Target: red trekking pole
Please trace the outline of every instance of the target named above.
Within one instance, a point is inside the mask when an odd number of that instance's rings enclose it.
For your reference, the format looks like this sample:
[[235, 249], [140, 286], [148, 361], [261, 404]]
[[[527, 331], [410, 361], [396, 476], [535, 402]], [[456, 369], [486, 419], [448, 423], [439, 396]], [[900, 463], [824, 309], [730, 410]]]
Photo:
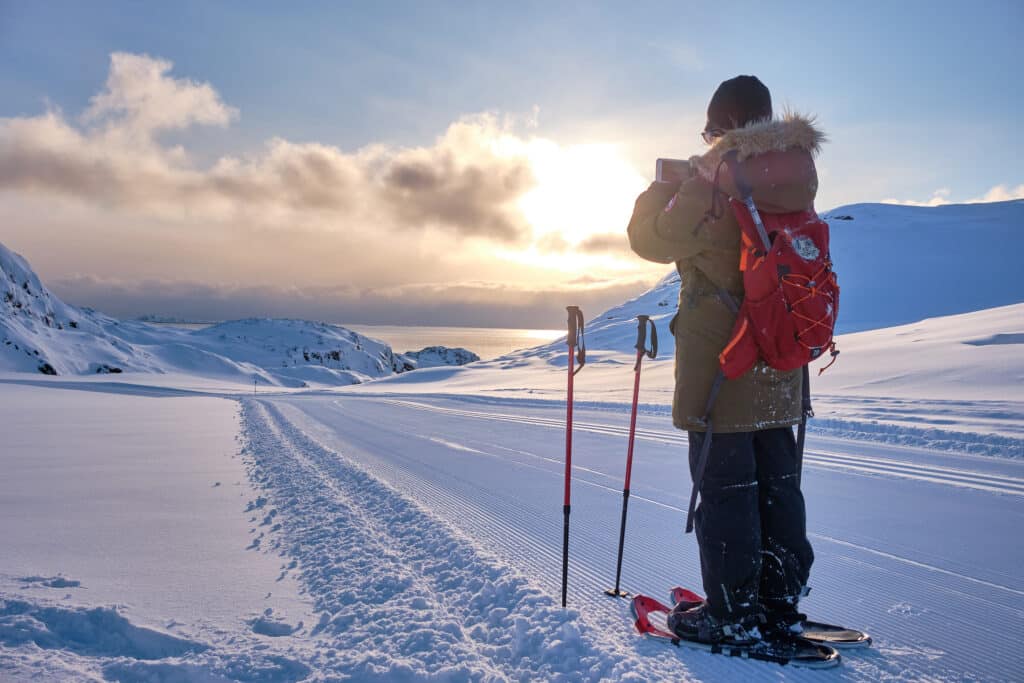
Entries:
[[[571, 469], [573, 406], [573, 378], [583, 367], [585, 363], [584, 322], [581, 310], [576, 306], [568, 306], [568, 327], [567, 342], [569, 351], [567, 405], [566, 450], [566, 457], [563, 514], [564, 521], [563, 530], [563, 554], [561, 607], [566, 607], [569, 535]], [[578, 357], [579, 367], [573, 368]]]
[[[631, 417], [628, 443], [623, 500], [615, 584], [614, 588], [605, 590], [606, 595], [617, 597], [627, 597], [630, 593], [620, 590], [620, 583], [627, 515], [632, 463], [638, 407], [638, 400], [642, 359], [645, 354], [653, 360], [657, 354], [657, 333], [655, 323], [646, 315], [638, 315], [638, 323], [636, 349], [637, 350], [636, 363], [634, 369], [635, 375]], [[647, 327], [650, 326], [651, 345], [650, 349], [646, 348]]]

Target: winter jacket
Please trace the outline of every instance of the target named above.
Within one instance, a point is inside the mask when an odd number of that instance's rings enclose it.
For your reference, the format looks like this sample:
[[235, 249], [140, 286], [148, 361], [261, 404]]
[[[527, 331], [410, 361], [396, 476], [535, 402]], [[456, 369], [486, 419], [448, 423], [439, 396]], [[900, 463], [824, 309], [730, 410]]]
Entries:
[[[672, 326], [676, 344], [673, 419], [676, 428], [704, 432], [703, 418], [710, 390], [718, 368], [718, 355], [728, 343], [736, 316], [719, 295], [725, 289], [737, 303], [743, 300], [743, 285], [739, 265], [740, 228], [727, 198], [739, 195], [722, 157], [728, 150], [737, 150], [742, 169], [752, 186], [754, 202], [762, 213], [788, 213], [812, 208], [817, 188], [817, 176], [813, 158], [825, 138], [809, 119], [788, 114], [784, 119], [758, 122], [726, 133], [704, 155], [690, 158], [690, 178], [675, 184], [655, 182], [638, 197], [628, 229], [631, 248], [642, 258], [662, 263], [675, 262], [681, 278], [678, 312]], [[715, 432], [742, 432], [794, 425], [801, 420], [801, 371], [779, 372], [760, 362], [740, 378], [725, 382], [711, 414]]]

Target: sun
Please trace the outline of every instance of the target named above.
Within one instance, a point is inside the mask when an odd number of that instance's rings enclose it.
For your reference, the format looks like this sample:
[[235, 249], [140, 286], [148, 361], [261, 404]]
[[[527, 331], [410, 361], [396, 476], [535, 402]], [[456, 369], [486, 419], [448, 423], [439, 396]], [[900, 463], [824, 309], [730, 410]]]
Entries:
[[594, 235], [624, 232], [636, 196], [648, 183], [624, 157], [618, 145], [606, 143], [582, 144], [563, 146], [551, 140], [535, 139], [528, 144], [526, 154], [536, 179], [536, 186], [519, 199], [519, 208], [533, 230], [535, 238], [558, 237], [572, 247]]

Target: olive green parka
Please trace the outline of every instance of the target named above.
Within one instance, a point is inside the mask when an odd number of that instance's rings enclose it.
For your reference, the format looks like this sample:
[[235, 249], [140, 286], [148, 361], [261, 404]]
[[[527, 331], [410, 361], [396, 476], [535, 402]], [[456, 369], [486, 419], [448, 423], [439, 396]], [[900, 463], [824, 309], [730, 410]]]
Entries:
[[[753, 123], [727, 132], [703, 155], [689, 159], [690, 177], [680, 183], [653, 183], [637, 200], [627, 231], [633, 252], [650, 261], [676, 264], [681, 280], [678, 313], [671, 326], [676, 342], [673, 420], [676, 428], [705, 432], [704, 415], [709, 394], [718, 368], [718, 357], [729, 341], [736, 315], [720, 297], [723, 289], [738, 303], [743, 300], [743, 283], [739, 268], [741, 231], [728, 198], [740, 196], [722, 158], [727, 151], [737, 149], [740, 165], [753, 190], [754, 203], [762, 213], [789, 213], [812, 208], [817, 189], [817, 176], [813, 158], [825, 138], [809, 118], [789, 114], [785, 118]], [[742, 432], [794, 425], [801, 419], [801, 371], [779, 372], [760, 362], [738, 379], [725, 381], [711, 414], [715, 432]]]

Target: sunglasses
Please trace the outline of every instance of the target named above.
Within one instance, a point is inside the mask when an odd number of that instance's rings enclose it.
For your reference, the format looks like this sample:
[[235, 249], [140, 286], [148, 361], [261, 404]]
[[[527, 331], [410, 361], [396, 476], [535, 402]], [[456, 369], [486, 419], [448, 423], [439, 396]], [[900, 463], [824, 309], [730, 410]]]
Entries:
[[711, 145], [715, 143], [713, 142], [727, 133], [724, 129], [717, 128], [703, 130], [700, 135], [706, 144]]

